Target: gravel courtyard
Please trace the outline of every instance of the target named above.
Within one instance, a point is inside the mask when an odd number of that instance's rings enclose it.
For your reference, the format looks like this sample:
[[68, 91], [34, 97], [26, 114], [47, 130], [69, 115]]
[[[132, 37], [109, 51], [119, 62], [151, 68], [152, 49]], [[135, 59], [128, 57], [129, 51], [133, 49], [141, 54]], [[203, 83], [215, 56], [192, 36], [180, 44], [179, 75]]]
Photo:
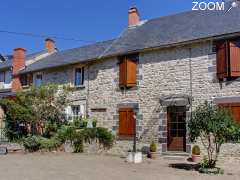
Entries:
[[225, 168], [225, 175], [204, 175], [192, 170], [177, 169], [169, 167], [169, 164], [180, 163], [184, 161], [168, 160], [161, 158], [157, 160], [146, 160], [141, 164], [128, 164], [121, 158], [113, 156], [95, 155], [56, 153], [49, 153], [45, 154], [35, 153], [33, 154], [11, 154], [4, 156], [0, 156], [0, 180], [78, 180], [123, 180], [127, 179], [134, 180], [186, 180], [191, 179], [198, 180], [222, 180], [240, 180], [240, 161], [232, 159], [225, 163], [220, 162], [220, 166]]

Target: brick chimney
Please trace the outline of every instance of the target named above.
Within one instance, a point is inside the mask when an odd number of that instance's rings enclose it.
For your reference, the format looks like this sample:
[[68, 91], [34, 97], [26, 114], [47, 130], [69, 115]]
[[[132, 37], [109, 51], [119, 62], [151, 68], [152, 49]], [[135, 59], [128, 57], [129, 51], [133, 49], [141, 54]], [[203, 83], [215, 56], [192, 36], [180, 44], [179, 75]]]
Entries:
[[45, 48], [50, 52], [54, 51], [55, 49], [55, 41], [50, 38], [46, 38], [48, 39], [45, 39]]
[[140, 18], [138, 10], [136, 7], [131, 7], [128, 12], [128, 25], [129, 27], [138, 25], [140, 22]]
[[25, 68], [26, 51], [24, 48], [17, 48], [16, 49], [15, 48], [13, 53], [12, 68], [12, 76], [13, 74], [12, 83], [12, 92], [17, 92], [17, 91], [22, 89], [22, 86], [20, 80], [20, 75], [17, 73], [21, 70]]

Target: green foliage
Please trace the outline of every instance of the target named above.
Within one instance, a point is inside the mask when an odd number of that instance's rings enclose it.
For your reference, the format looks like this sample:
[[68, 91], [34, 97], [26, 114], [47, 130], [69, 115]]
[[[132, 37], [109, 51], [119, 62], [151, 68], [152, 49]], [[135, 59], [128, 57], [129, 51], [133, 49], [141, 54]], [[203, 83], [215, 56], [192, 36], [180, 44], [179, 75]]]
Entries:
[[[46, 125], [46, 130], [45, 135], [48, 137], [52, 136], [56, 130], [56, 125], [63, 124], [64, 120], [64, 114], [63, 114], [66, 103], [66, 94], [64, 90], [59, 90], [57, 85], [50, 84], [37, 87], [32, 87], [26, 91], [22, 91], [18, 92], [13, 100], [7, 99], [0, 99], [0, 105], [3, 109], [6, 115], [6, 130], [5, 128], [7, 138], [11, 141], [19, 140], [20, 138], [24, 137], [28, 134], [40, 135], [37, 130], [40, 123]], [[26, 128], [30, 126], [32, 128]]]
[[[109, 149], [113, 146], [114, 140], [115, 139], [113, 134], [105, 128], [98, 127], [97, 129], [96, 127], [96, 137], [101, 145], [105, 148]], [[93, 130], [95, 129], [94, 127]]]
[[195, 155], [200, 155], [200, 147], [198, 145], [194, 145], [192, 149], [192, 154]]
[[50, 138], [51, 139], [41, 137], [39, 140], [40, 140], [40, 149], [45, 149], [49, 151], [56, 150], [61, 144], [61, 143], [58, 139], [54, 137]]
[[73, 142], [73, 146], [75, 154], [76, 153], [82, 153], [84, 150], [83, 140], [84, 138], [82, 133], [80, 132], [76, 132], [75, 135]]
[[92, 122], [93, 128], [96, 128], [97, 126], [97, 120], [95, 119], [94, 118]]
[[194, 143], [199, 137], [201, 140], [203, 145], [208, 153], [208, 161], [209, 167], [215, 167], [217, 159], [220, 152], [220, 148], [222, 144], [231, 141], [238, 141], [240, 136], [239, 126], [233, 121], [231, 117], [227, 111], [223, 109], [206, 102], [205, 103], [197, 107], [193, 114], [192, 118], [188, 124], [190, 140]]
[[157, 151], [157, 147], [154, 141], [152, 141], [150, 145], [150, 152], [156, 152]]
[[23, 144], [24, 148], [30, 152], [34, 152], [39, 150], [41, 145], [40, 141], [40, 137], [36, 136], [29, 136], [25, 138], [23, 138]]
[[75, 135], [76, 131], [74, 126], [69, 126], [63, 125], [57, 132], [55, 136], [60, 142], [64, 143], [68, 140], [72, 142], [73, 142]]

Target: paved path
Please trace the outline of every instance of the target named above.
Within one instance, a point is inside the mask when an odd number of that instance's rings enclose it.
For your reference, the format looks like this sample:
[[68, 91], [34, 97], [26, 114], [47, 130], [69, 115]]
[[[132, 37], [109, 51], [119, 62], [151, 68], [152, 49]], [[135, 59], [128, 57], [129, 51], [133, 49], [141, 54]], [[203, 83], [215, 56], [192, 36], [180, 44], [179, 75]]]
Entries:
[[179, 163], [172, 160], [166, 160], [162, 159], [154, 160], [146, 160], [141, 164], [129, 164], [119, 157], [90, 155], [58, 153], [56, 154], [13, 154], [4, 156], [0, 156], [0, 180], [129, 180], [188, 180], [192, 179], [197, 180], [240, 180], [240, 166], [239, 162], [232, 161], [228, 164], [222, 164], [225, 168], [225, 175], [207, 175], [199, 174], [198, 172], [178, 169], [168, 167], [169, 163]]

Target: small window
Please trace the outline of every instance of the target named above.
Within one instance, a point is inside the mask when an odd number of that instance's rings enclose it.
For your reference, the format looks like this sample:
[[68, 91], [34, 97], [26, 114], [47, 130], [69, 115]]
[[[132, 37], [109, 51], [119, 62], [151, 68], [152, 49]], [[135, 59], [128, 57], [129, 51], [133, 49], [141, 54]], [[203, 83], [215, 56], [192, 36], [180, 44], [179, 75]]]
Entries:
[[75, 71], [75, 80], [74, 85], [77, 86], [83, 86], [84, 84], [84, 67], [80, 68], [76, 68]]
[[119, 110], [119, 136], [122, 137], [133, 137], [135, 132], [135, 127], [134, 112], [132, 108], [122, 108], [120, 109]]
[[35, 78], [35, 86], [38, 87], [42, 85], [42, 74], [37, 74]]
[[120, 58], [119, 67], [119, 86], [122, 87], [135, 87], [136, 85], [137, 67], [138, 55], [128, 55], [130, 56], [125, 56]]
[[32, 74], [23, 74], [23, 76], [22, 74], [20, 78], [21, 84], [23, 87], [26, 86], [24, 87], [32, 85]]
[[85, 117], [85, 107], [82, 103], [82, 105], [73, 105], [69, 106], [65, 109], [67, 118], [68, 121], [72, 121], [76, 119], [81, 119]]

